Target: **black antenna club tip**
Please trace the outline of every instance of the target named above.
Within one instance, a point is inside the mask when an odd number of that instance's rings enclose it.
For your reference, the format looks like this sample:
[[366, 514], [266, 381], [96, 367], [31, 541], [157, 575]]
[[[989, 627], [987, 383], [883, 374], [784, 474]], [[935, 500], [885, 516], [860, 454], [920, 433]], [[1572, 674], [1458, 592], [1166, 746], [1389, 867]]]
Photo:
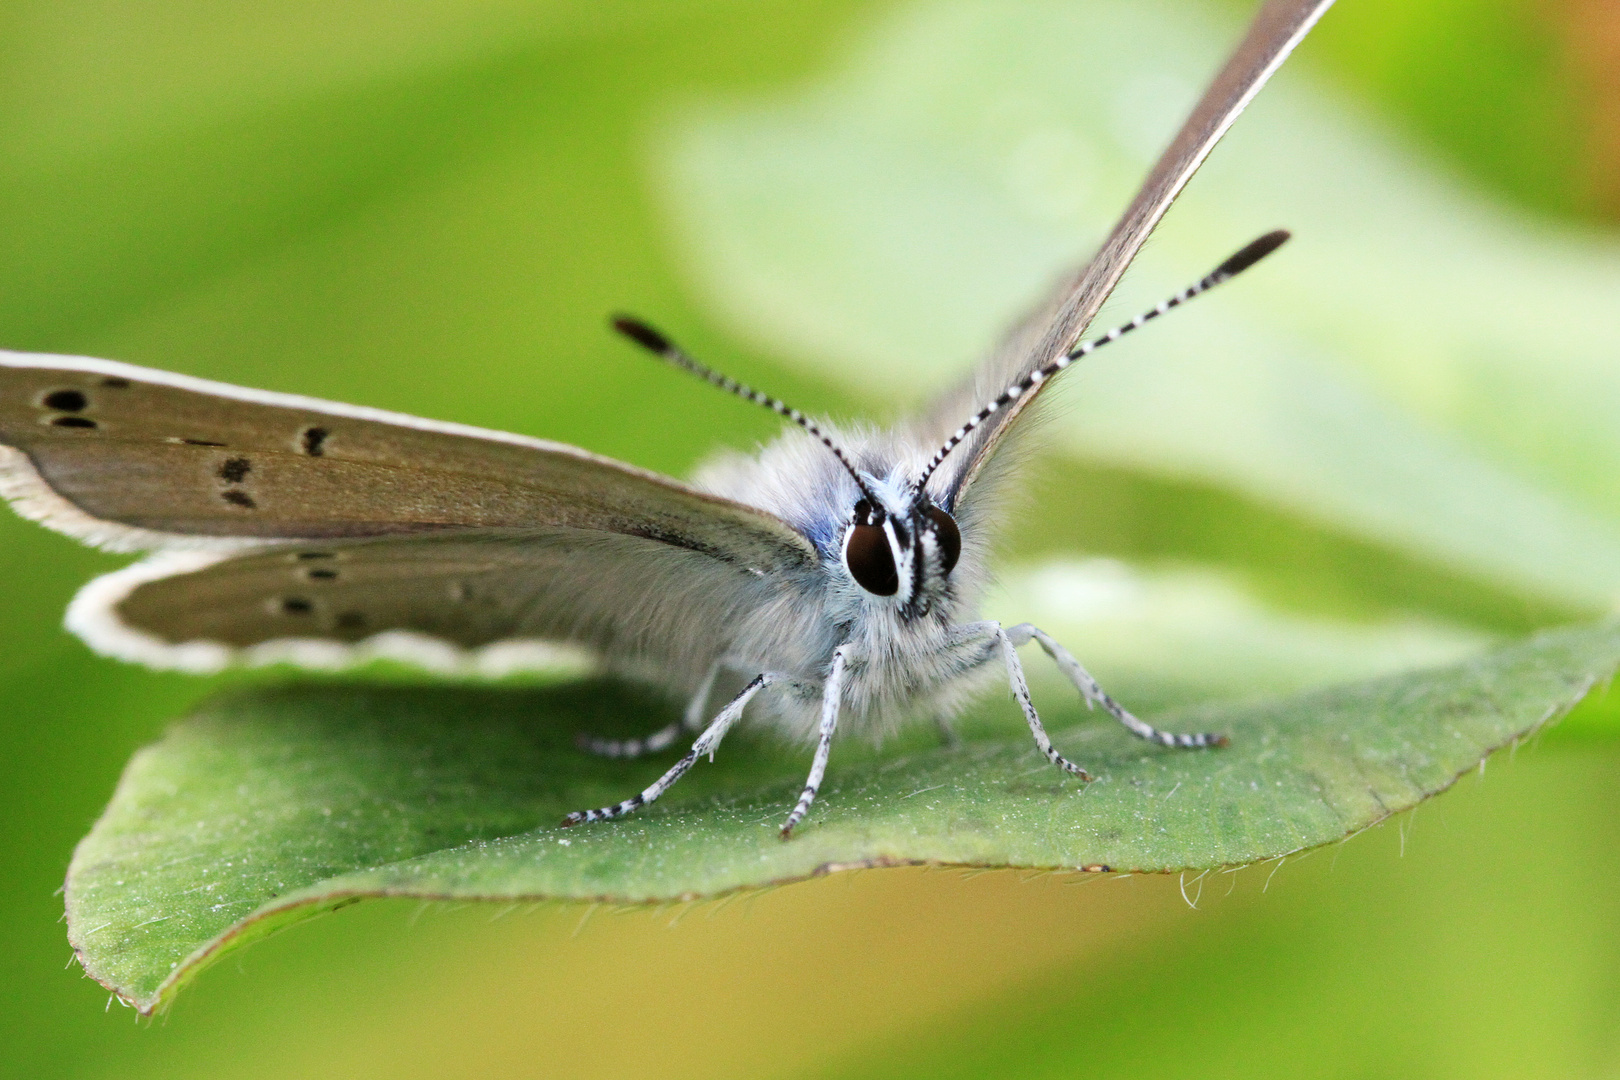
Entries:
[[615, 330], [652, 352], [661, 354], [671, 351], [673, 347], [669, 339], [647, 324], [632, 317], [620, 315], [612, 317], [611, 324]]
[[1291, 238], [1291, 234], [1288, 230], [1278, 229], [1259, 237], [1231, 256], [1216, 269], [1215, 274], [1225, 277], [1233, 276], [1244, 271], [1275, 251]]

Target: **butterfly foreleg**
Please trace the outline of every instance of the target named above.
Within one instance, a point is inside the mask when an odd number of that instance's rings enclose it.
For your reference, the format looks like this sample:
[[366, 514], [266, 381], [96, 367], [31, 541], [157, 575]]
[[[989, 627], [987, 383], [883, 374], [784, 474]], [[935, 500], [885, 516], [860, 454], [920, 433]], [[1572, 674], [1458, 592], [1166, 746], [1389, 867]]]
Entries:
[[570, 813], [561, 821], [564, 826], [611, 819], [627, 814], [655, 801], [687, 772], [700, 756], [713, 754], [728, 731], [741, 716], [747, 703], [756, 693], [778, 680], [779, 676], [763, 672], [749, 682], [713, 720], [681, 759], [657, 780], [641, 792], [613, 806]]
[[845, 645], [835, 649], [831, 665], [822, 688], [822, 714], [817, 743], [811, 769], [801, 796], [779, 832], [784, 840], [790, 838], [793, 829], [805, 816], [816, 798], [828, 764], [832, 740], [836, 729], [842, 698], [842, 681], [851, 646]]
[[1006, 633], [1010, 642], [1016, 646], [1034, 639], [1077, 688], [1089, 707], [1100, 705], [1124, 727], [1138, 737], [1168, 747], [1189, 749], [1225, 746], [1228, 742], [1227, 736], [1209, 733], [1176, 733], [1160, 730], [1136, 717], [1113, 699], [1064, 647], [1049, 635], [1031, 624], [1025, 623], [1009, 629]]
[[727, 666], [725, 661], [717, 661], [710, 668], [691, 698], [683, 715], [681, 726], [687, 731], [697, 731], [701, 729], [707, 710], [708, 702], [719, 674]]
[[[1051, 763], [1083, 780], [1089, 781], [1091, 777], [1083, 768], [1065, 758], [1053, 745], [1034, 706], [1023, 670], [1016, 651], [1017, 642], [998, 622], [986, 621], [959, 626], [954, 636], [957, 643], [966, 644], [978, 639], [982, 651], [976, 663], [988, 662], [999, 652], [1006, 667], [1011, 691], [1019, 704], [1038, 749]], [[1026, 634], [1021, 641], [1030, 640]]]
[[616, 759], [635, 758], [662, 751], [674, 743], [684, 731], [697, 731], [702, 729], [708, 701], [719, 673], [726, 665], [721, 661], [712, 666], [689, 702], [682, 718], [646, 736], [619, 739], [596, 736], [583, 732], [576, 735], [575, 743], [578, 748], [594, 755]]
[[615, 759], [625, 759], [636, 758], [664, 750], [673, 743], [686, 728], [683, 720], [678, 720], [646, 736], [619, 739], [602, 737], [582, 732], [575, 735], [575, 745], [580, 749], [597, 756]]

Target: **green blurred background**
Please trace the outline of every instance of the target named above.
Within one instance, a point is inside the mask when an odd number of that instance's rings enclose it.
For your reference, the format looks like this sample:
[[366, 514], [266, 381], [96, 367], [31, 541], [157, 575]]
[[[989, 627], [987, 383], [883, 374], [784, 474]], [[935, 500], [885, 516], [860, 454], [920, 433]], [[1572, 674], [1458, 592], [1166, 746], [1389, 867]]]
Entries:
[[[70, 964], [57, 890], [73, 845], [101, 810], [127, 757], [216, 684], [97, 661], [58, 627], [76, 585], [119, 562], [8, 516], [1, 518], [0, 779], [0, 1070], [19, 1077], [526, 1076], [561, 1077], [1235, 1075], [1620, 1076], [1620, 706], [1604, 699], [1402, 820], [1301, 860], [1198, 879], [1095, 879], [910, 870], [842, 875], [726, 902], [648, 912], [549, 906], [514, 911], [374, 902], [295, 929], [212, 968], [157, 1022], [138, 1022]], [[607, 311], [635, 309], [671, 326], [702, 356], [811, 410], [883, 418], [896, 410], [830, 336], [824, 365], [792, 338], [806, 312], [766, 303], [752, 322], [727, 296], [804, 292], [835, 314], [841, 299], [814, 290], [850, 256], [799, 236], [803, 279], [732, 243], [728, 226], [798, 220], [761, 177], [759, 127], [702, 142], [720, 117], [853, 85], [852, 55], [893, 73], [892, 99], [846, 92], [844, 104], [891, 107], [913, 84], [894, 47], [922, 72], [970, 72], [961, 3], [479, 0], [105, 3], [55, 0], [0, 8], [0, 346], [92, 355], [555, 438], [678, 475], [713, 449], [768, 438], [774, 421], [649, 364], [603, 331]], [[1035, 470], [1036, 503], [1008, 541], [1009, 604], [1061, 570], [1077, 603], [1111, 581], [1147, 582], [1075, 631], [1116, 647], [1096, 668], [1155, 705], [1268, 687], [1408, 665], [1612, 607], [1620, 504], [1600, 428], [1577, 439], [1559, 427], [1560, 396], [1531, 401], [1512, 379], [1446, 382], [1450, 412], [1432, 407], [1442, 332], [1397, 342], [1370, 333], [1359, 379], [1417, 429], [1478, 451], [1462, 471], [1572, 515], [1584, 539], [1531, 536], [1525, 566], [1474, 545], [1464, 515], [1425, 534], [1249, 472], [1181, 470], [1151, 449], [1114, 458], [1068, 442]], [[1620, 266], [1620, 15], [1608, 0], [1342, 0], [1284, 74], [1383, 139], [1386, 173], [1465, 202], [1513, 273], [1487, 301], [1518, 317], [1508, 294], [1570, 308], [1553, 357], [1516, 356], [1598, 417], [1615, 413], [1613, 316], [1581, 311]], [[1343, 321], [1367, 320], [1361, 282], [1398, 273], [1304, 254], [1239, 312], [1351, 296]], [[928, 155], [972, 109], [930, 101], [941, 138], [910, 144], [886, 194], [929, 206], [934, 174], [977, 167]], [[1218, 259], [1257, 223], [1195, 205], [1171, 215], [1198, 262]], [[861, 214], [839, 147], [810, 140], [824, 199]], [[1225, 47], [1246, 6], [1182, 0], [1169, 6], [1218, 29], [1211, 56]], [[1111, 204], [1091, 207], [1052, 257], [1075, 258], [1121, 200], [1105, 182]], [[983, 345], [970, 326], [943, 346], [936, 384]], [[1410, 201], [1392, 225], [1425, 255], [1434, 235]], [[1529, 414], [1546, 422], [1500, 443], [1468, 432]], [[909, 297], [884, 266], [869, 301], [904, 313]], [[1065, 44], [1079, 75], [1111, 38]], [[972, 200], [939, 224], [972, 240]], [[1178, 282], [1147, 267], [1141, 297]], [[1219, 307], [1184, 324], [1218, 336]], [[1447, 326], [1444, 306], [1401, 326]]]

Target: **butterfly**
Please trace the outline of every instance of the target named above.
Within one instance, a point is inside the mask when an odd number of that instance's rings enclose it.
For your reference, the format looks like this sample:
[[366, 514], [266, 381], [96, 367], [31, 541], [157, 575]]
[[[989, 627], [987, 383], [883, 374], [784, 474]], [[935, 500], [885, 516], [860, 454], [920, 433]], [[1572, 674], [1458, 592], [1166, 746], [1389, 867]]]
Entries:
[[1040, 753], [1067, 774], [1090, 778], [1051, 744], [1027, 688], [1017, 649], [1034, 640], [1084, 696], [1141, 738], [1172, 748], [1216, 747], [1221, 736], [1162, 732], [1129, 713], [1054, 639], [1029, 623], [1010, 627], [978, 617], [1000, 492], [1016, 479], [1022, 418], [1045, 386], [1072, 363], [1254, 264], [1288, 239], [1282, 230], [1257, 239], [1190, 288], [1102, 337], [1078, 340], [1169, 205], [1246, 104], [1332, 1], [1269, 0], [1093, 260], [966, 380], [893, 429], [836, 428], [705, 367], [643, 321], [619, 316], [613, 326], [649, 352], [784, 416], [791, 425], [758, 455], [727, 455], [684, 483], [564, 444], [86, 358], [0, 352], [0, 491], [21, 515], [106, 550], [154, 553], [86, 585], [70, 604], [65, 624], [99, 653], [156, 667], [206, 673], [234, 663], [282, 662], [330, 669], [384, 655], [439, 669], [507, 669], [547, 662], [558, 643], [586, 648], [613, 671], [663, 687], [690, 703], [679, 721], [639, 739], [582, 738], [585, 749], [619, 758], [661, 751], [695, 731], [689, 750], [652, 785], [613, 806], [570, 813], [564, 825], [616, 818], [655, 801], [749, 713], [814, 748], [809, 777], [780, 830], [788, 838], [816, 800], [838, 730], [877, 733], [921, 715], [947, 718], [998, 674], [1009, 682]]

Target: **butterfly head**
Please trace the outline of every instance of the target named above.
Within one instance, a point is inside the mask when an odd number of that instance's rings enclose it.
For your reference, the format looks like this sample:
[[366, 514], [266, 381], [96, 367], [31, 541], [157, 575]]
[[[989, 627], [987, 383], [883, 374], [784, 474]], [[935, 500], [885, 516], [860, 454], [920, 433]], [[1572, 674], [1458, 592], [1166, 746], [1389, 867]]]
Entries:
[[875, 598], [892, 598], [904, 616], [917, 617], [928, 614], [949, 592], [949, 576], [961, 556], [962, 538], [956, 522], [948, 512], [908, 485], [901, 491], [891, 491], [888, 485], [875, 484], [854, 503], [843, 541], [843, 566], [862, 591]]

